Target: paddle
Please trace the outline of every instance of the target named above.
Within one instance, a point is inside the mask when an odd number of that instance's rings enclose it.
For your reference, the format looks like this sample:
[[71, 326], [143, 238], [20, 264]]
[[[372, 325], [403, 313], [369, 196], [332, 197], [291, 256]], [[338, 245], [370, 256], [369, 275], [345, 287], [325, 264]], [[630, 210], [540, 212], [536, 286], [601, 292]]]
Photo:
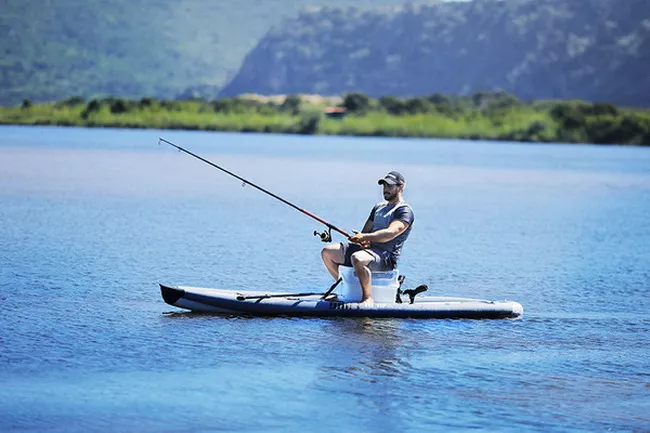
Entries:
[[253, 295], [249, 296], [239, 295], [237, 296], [237, 300], [244, 301], [242, 300], [257, 299], [277, 298], [286, 297], [303, 297], [310, 296], [321, 295], [321, 300], [324, 300], [338, 285], [342, 280], [340, 277], [325, 293], [312, 292], [302, 293], [291, 293], [275, 294]]

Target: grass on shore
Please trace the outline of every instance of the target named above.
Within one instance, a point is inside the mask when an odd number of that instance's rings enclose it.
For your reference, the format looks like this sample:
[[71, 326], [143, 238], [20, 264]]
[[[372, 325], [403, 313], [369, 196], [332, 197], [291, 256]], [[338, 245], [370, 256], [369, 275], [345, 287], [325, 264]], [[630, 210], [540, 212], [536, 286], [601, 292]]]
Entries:
[[543, 142], [561, 142], [644, 145], [650, 145], [650, 112], [645, 110], [620, 109], [610, 104], [591, 104], [580, 101], [542, 101], [531, 103], [513, 102], [510, 94], [505, 104], [501, 94], [493, 94], [486, 104], [484, 99], [477, 107], [475, 95], [470, 103], [467, 97], [440, 101], [421, 98], [376, 100], [357, 94], [352, 94], [357, 100], [346, 97], [341, 104], [349, 113], [341, 119], [328, 118], [323, 112], [325, 105], [295, 96], [287, 97], [282, 104], [242, 98], [212, 101], [159, 101], [147, 98], [136, 101], [109, 98], [86, 102], [79, 97], [53, 103], [32, 104], [25, 100], [22, 106], [0, 108], [0, 124], [45, 125], [203, 130], [224, 131], [370, 136], [452, 138]]

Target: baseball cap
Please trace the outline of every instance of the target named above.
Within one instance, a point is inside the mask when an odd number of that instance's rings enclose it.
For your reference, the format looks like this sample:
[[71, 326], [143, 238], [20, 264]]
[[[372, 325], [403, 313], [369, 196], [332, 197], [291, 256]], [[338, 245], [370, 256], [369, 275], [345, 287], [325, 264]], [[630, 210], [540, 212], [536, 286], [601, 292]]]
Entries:
[[392, 185], [404, 184], [405, 180], [402, 174], [396, 171], [391, 171], [383, 178], [378, 181], [378, 184], [384, 184], [384, 183]]

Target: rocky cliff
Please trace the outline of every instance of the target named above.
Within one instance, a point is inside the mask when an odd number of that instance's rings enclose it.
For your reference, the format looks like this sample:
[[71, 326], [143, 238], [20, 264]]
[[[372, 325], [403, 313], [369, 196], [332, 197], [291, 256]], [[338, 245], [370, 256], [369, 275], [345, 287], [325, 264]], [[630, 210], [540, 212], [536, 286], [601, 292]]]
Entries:
[[650, 106], [650, 2], [645, 0], [476, 0], [472, 2], [443, 3], [369, 11], [353, 9], [320, 8], [306, 11], [270, 31], [248, 55], [237, 75], [219, 94], [223, 97], [250, 92], [264, 94], [318, 93], [328, 95], [350, 92], [361, 92], [376, 97], [385, 95], [416, 96], [435, 93], [462, 94], [498, 89], [512, 93], [523, 99], [578, 99], [613, 102], [633, 106]]

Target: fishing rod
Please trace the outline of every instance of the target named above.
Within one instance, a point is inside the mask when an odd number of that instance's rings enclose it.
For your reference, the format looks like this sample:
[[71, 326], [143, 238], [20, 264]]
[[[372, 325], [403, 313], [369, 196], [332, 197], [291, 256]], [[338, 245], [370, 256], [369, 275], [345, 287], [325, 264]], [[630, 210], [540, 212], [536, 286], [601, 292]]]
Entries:
[[235, 178], [243, 182], [243, 185], [249, 185], [274, 198], [325, 225], [329, 229], [321, 233], [314, 231], [314, 236], [319, 236], [323, 242], [331, 242], [332, 240], [331, 231], [334, 230], [349, 239], [351, 235], [341, 229], [312, 213], [265, 189], [230, 171], [229, 171], [202, 157], [193, 153], [190, 151], [169, 141], [162, 138], [159, 138], [158, 144], [165, 143], [183, 152], [200, 160], [213, 167], [218, 169]]

